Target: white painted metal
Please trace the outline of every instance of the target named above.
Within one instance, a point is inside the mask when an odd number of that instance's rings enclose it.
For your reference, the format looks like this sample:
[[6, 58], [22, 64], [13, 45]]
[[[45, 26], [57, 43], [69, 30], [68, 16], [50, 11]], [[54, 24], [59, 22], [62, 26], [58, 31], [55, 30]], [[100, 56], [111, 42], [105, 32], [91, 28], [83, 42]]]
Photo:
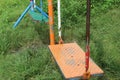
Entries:
[[60, 0], [58, 0], [58, 34], [61, 39], [61, 18], [60, 5]]
[[34, 9], [36, 6], [36, 0], [34, 0]]

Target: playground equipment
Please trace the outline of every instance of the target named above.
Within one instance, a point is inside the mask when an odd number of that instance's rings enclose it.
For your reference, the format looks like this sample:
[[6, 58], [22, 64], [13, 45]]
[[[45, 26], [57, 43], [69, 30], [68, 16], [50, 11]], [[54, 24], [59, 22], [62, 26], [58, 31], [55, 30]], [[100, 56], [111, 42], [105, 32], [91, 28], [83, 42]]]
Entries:
[[63, 41], [61, 35], [61, 27], [60, 10], [60, 0], [58, 0], [58, 26], [59, 40], [59, 44], [55, 44], [54, 33], [53, 26], [54, 22], [53, 17], [53, 9], [52, 0], [48, 0], [48, 5], [49, 19], [50, 35], [50, 43], [49, 48], [54, 58], [60, 69], [62, 73], [65, 78], [65, 79], [70, 80], [78, 80], [80, 79], [89, 80], [91, 76], [100, 76], [104, 73], [102, 69], [98, 66], [95, 63], [90, 57], [90, 49], [89, 45], [90, 41], [90, 0], [87, 0], [87, 8], [86, 25], [86, 52], [83, 51], [80, 46], [76, 44], [78, 43], [63, 43]]
[[42, 0], [40, 0], [40, 7], [38, 7], [35, 3], [37, 2], [34, 0], [30, 0], [30, 4], [28, 6], [21, 15], [15, 23], [13, 27], [16, 28], [17, 26], [23, 18], [28, 11], [29, 11], [30, 16], [35, 20], [40, 21], [48, 22], [48, 15], [44, 12], [42, 8], [43, 4]]

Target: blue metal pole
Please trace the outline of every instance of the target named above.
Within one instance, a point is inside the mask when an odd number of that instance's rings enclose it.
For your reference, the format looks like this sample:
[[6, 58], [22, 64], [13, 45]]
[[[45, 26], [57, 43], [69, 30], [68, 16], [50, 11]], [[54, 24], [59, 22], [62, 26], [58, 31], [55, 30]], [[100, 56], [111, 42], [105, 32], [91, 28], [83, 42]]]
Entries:
[[41, 11], [43, 8], [43, 4], [42, 0], [40, 0], [40, 5]]
[[42, 9], [37, 6], [36, 5], [36, 9], [43, 15], [48, 18], [48, 16]]
[[31, 7], [31, 4], [28, 5], [28, 6], [18, 19], [15, 23], [13, 27], [16, 28], [17, 26], [23, 18], [28, 11]]
[[32, 0], [30, 0], [31, 7], [31, 11], [34, 11], [34, 1]]

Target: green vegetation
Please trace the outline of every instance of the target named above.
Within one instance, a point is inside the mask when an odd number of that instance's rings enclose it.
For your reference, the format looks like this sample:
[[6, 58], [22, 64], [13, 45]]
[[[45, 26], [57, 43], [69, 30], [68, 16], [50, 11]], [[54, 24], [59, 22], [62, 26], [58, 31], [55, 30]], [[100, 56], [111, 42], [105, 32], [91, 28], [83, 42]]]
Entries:
[[[1, 0], [0, 5], [0, 59], [0, 80], [63, 80], [63, 78], [59, 70], [54, 61], [52, 61], [50, 53], [48, 47], [47, 47], [49, 43], [49, 29], [48, 25], [41, 22], [37, 22], [33, 21], [31, 17], [27, 14], [25, 17], [16, 29], [13, 29], [12, 27], [14, 23], [29, 3], [29, 0], [25, 0], [24, 2], [16, 0]], [[105, 71], [105, 73], [104, 77], [97, 79], [99, 78], [93, 78], [90, 80], [120, 80], [120, 60], [119, 62], [120, 56], [120, 24], [120, 0], [105, 0], [107, 1], [92, 0], [92, 4], [91, 31], [91, 44], [90, 42], [91, 50], [91, 56], [94, 61]], [[62, 14], [62, 24], [63, 38], [65, 42], [72, 42], [76, 41], [84, 50], [85, 44], [85, 19], [86, 7], [85, 3], [87, 3], [83, 0], [71, 0], [69, 1], [65, 0], [61, 0]], [[54, 1], [55, 21], [55, 35], [57, 36], [57, 24], [56, 5], [56, 1]], [[47, 2], [43, 2], [45, 3], [44, 8], [47, 13]], [[57, 37], [56, 38], [57, 41]]]

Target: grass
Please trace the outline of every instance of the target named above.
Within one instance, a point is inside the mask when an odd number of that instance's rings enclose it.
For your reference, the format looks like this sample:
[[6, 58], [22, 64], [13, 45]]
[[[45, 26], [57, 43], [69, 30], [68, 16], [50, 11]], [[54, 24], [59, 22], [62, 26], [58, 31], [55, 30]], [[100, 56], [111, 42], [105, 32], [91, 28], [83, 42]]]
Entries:
[[45, 48], [47, 47], [41, 47], [43, 48], [34, 49], [30, 49], [30, 48], [19, 52], [18, 54], [12, 54], [5, 56], [0, 56], [0, 78], [3, 80], [43, 80], [47, 79], [52, 80], [55, 78], [57, 79], [57, 75], [56, 75], [57, 73], [60, 77], [60, 75], [56, 69], [56, 67], [52, 62], [50, 58], [50, 53], [49, 55], [48, 49]]
[[[3, 0], [5, 1], [1, 1], [0, 7], [4, 7], [5, 8], [0, 8], [0, 37], [1, 35], [0, 44], [0, 79], [3, 80], [63, 80], [63, 78], [59, 70], [54, 61], [52, 61], [51, 56], [49, 50], [47, 46], [49, 43], [49, 32], [48, 25], [41, 22], [39, 23], [33, 21], [28, 14], [25, 17], [16, 29], [12, 28], [13, 24], [18, 17], [26, 7], [27, 6], [29, 1], [25, 1], [26, 4], [22, 4], [24, 3], [20, 1], [10, 0]], [[90, 42], [91, 50], [91, 56], [94, 61], [105, 71], [105, 73], [104, 77], [100, 78], [93, 78], [90, 80], [120, 80], [120, 64], [120, 60], [119, 62], [120, 56], [120, 49], [119, 51], [120, 45], [120, 7], [110, 10], [106, 13], [102, 13], [99, 15], [95, 15], [91, 17], [91, 44]], [[72, 24], [72, 20], [63, 19], [64, 23], [62, 23], [63, 27], [62, 26], [63, 34], [63, 38], [65, 42], [72, 42], [76, 41], [84, 50], [85, 44], [85, 16], [79, 16], [75, 18], [77, 21]], [[57, 28], [55, 23], [55, 34], [57, 37]]]
[[120, 53], [119, 47], [120, 41], [119, 43], [120, 38], [119, 33], [120, 35], [119, 25], [120, 27], [119, 21], [120, 23], [120, 15], [119, 17], [120, 12], [118, 11], [119, 9], [120, 8], [112, 10], [111, 10], [104, 15], [97, 18], [92, 19], [92, 23], [94, 23], [93, 25], [93, 29], [91, 30], [92, 34], [91, 32], [92, 38], [91, 36], [92, 42], [91, 40], [92, 45], [92, 49], [93, 53], [96, 53], [97, 51], [97, 54], [92, 54], [93, 57], [98, 64], [101, 65], [101, 66], [104, 70], [108, 80], [119, 80], [120, 78], [118, 77], [120, 72], [119, 57], [120, 56], [119, 51]]

